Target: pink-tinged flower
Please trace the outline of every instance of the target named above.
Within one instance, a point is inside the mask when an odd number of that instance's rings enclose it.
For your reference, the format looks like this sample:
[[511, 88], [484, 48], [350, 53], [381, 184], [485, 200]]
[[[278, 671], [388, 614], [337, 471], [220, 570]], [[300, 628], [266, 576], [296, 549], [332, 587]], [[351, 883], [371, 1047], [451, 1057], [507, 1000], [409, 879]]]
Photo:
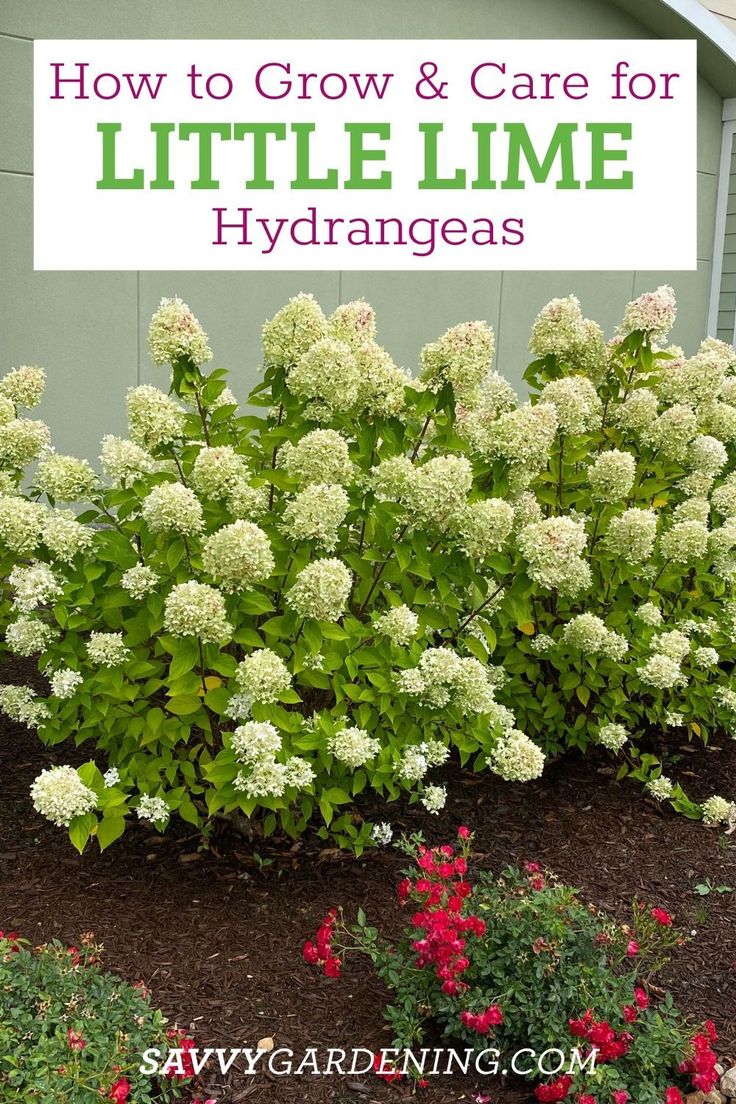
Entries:
[[634, 957], [638, 954], [640, 949], [639, 944], [636, 940], [630, 940], [627, 945], [627, 949], [626, 953], [628, 957]]
[[532, 873], [536, 874], [541, 873], [541, 868], [540, 863], [528, 861], [524, 863], [524, 868], [527, 873]]
[[711, 1043], [712, 1042], [717, 1042], [718, 1038], [718, 1033], [715, 1024], [711, 1019], [705, 1021], [704, 1026], [705, 1031]]
[[70, 1028], [67, 1031], [67, 1044], [71, 1050], [82, 1050], [88, 1045], [82, 1034]]
[[589, 1094], [581, 1094], [577, 1099], [578, 1104], [596, 1104], [596, 1099], [593, 1095]]
[[637, 1019], [638, 1013], [638, 1009], [632, 1005], [627, 1005], [623, 1007], [622, 1012], [625, 1022], [632, 1023]]
[[331, 978], [340, 978], [342, 964], [340, 959], [336, 956], [332, 955], [324, 962], [323, 969], [324, 976]]
[[315, 965], [319, 963], [319, 953], [316, 947], [312, 941], [306, 941], [303, 947], [303, 957], [306, 962], [312, 965]]
[[628, 1093], [623, 1090], [615, 1090], [612, 1095], [614, 1104], [627, 1104], [630, 1098]]
[[131, 1084], [125, 1077], [121, 1077], [112, 1084], [108, 1097], [115, 1104], [126, 1104], [131, 1090]]
[[640, 987], [636, 987], [634, 991], [635, 1002], [639, 1009], [646, 1010], [649, 1006], [650, 1000], [648, 995], [644, 989]]
[[457, 834], [459, 838], [464, 839], [470, 839], [472, 835], [471, 830], [467, 826], [463, 825], [458, 828]]
[[664, 1104], [684, 1104], [684, 1097], [678, 1087], [668, 1087], [665, 1092]]
[[673, 922], [673, 918], [666, 910], [659, 907], [651, 908], [651, 916], [659, 925], [666, 927], [672, 926]]

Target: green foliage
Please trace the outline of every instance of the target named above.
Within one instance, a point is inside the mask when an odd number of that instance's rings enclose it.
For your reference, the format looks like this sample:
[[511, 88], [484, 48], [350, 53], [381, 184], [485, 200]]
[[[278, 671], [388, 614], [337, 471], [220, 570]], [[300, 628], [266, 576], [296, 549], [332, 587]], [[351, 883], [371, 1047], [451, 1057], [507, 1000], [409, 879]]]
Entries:
[[[392, 919], [382, 917], [379, 928], [370, 926], [362, 913], [352, 926], [340, 914], [326, 919], [315, 943], [305, 945], [305, 958], [324, 966], [326, 948], [339, 963], [355, 952], [367, 955], [393, 996], [385, 1014], [394, 1032], [393, 1046], [403, 1055], [444, 1038], [459, 1051], [496, 1051], [507, 1066], [513, 1054], [566, 1055], [558, 1078], [545, 1078], [534, 1094], [541, 1100], [611, 1101], [618, 1090], [639, 1104], [660, 1104], [664, 1099], [681, 1102], [685, 1079], [678, 1067], [690, 1060], [695, 1047], [703, 1056], [697, 1069], [707, 1078], [716, 1059], [709, 1044], [716, 1032], [709, 1022], [700, 1036], [677, 1011], [668, 993], [656, 1001], [645, 986], [680, 939], [665, 912], [635, 902], [631, 925], [619, 925], [533, 863], [522, 869], [510, 866], [497, 875], [480, 873], [471, 887], [465, 864], [470, 844], [462, 840], [460, 848], [420, 848], [398, 891], [411, 916], [398, 940], [382, 934], [380, 926], [396, 927]], [[526, 1057], [523, 1068], [531, 1072], [535, 1059]], [[595, 1063], [590, 1062], [591, 1048], [597, 1048]], [[538, 1070], [529, 1075], [540, 1081]]]
[[141, 1053], [154, 1046], [165, 1052], [172, 1044], [167, 1042], [165, 1021], [160, 1011], [152, 1007], [146, 992], [101, 969], [97, 952], [90, 944], [69, 948], [55, 941], [33, 949], [13, 935], [0, 937], [0, 1100], [5, 1104], [95, 1104], [104, 1098], [123, 1103], [129, 1098], [139, 1104], [159, 1104], [181, 1098], [176, 1080], [140, 1075]]

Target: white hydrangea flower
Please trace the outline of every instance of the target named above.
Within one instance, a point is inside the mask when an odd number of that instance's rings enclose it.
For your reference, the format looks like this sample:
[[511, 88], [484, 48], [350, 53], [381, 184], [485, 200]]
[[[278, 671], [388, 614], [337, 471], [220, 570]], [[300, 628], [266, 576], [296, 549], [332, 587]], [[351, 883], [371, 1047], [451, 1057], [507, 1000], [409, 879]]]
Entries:
[[587, 538], [583, 522], [570, 516], [554, 516], [525, 526], [518, 535], [519, 549], [527, 562], [530, 578], [546, 587], [555, 588], [573, 597], [576, 590], [583, 590], [590, 579], [590, 571], [580, 558], [587, 545]]
[[548, 382], [541, 391], [538, 400], [539, 404], [552, 404], [556, 410], [559, 433], [569, 435], [577, 435], [595, 430], [600, 424], [602, 416], [602, 403], [593, 384], [585, 376], [577, 375], [562, 378]]
[[661, 774], [659, 777], [648, 782], [645, 787], [648, 793], [659, 802], [663, 802], [671, 797], [674, 789], [671, 779]]
[[287, 385], [292, 394], [303, 400], [316, 400], [326, 403], [330, 409], [340, 413], [346, 413], [356, 406], [360, 389], [360, 373], [354, 354], [348, 345], [333, 338], [324, 338], [314, 344], [302, 355], [288, 374]]
[[425, 345], [421, 352], [421, 379], [431, 390], [438, 391], [446, 384], [451, 385], [458, 402], [471, 407], [479, 400], [481, 383], [491, 369], [495, 343], [493, 330], [485, 321], [473, 321], [459, 324], [449, 329], [435, 342]]
[[679, 663], [670, 656], [657, 653], [648, 658], [642, 666], [637, 667], [637, 673], [641, 681], [658, 689], [669, 689], [676, 685], [681, 677], [681, 671]]
[[138, 818], [149, 822], [158, 827], [163, 826], [168, 819], [170, 814], [170, 808], [164, 798], [147, 794], [142, 794], [139, 799], [138, 805], [136, 811]]
[[368, 302], [363, 299], [359, 299], [339, 305], [329, 318], [328, 323], [330, 335], [354, 348], [358, 348], [366, 342], [374, 340], [376, 336], [376, 325], [375, 312]]
[[556, 641], [548, 634], [541, 633], [535, 636], [530, 643], [530, 647], [533, 652], [538, 655], [545, 655], [552, 651], [556, 646]]
[[186, 536], [199, 533], [203, 527], [203, 507], [192, 489], [179, 482], [164, 482], [154, 486], [142, 502], [141, 513], [144, 520], [152, 532], [167, 532], [174, 531]]
[[434, 785], [430, 785], [425, 787], [420, 799], [421, 803], [428, 812], [433, 815], [437, 815], [445, 806], [447, 798], [447, 791], [445, 786]]
[[348, 443], [340, 433], [331, 429], [317, 429], [308, 433], [295, 444], [283, 447], [279, 455], [279, 462], [301, 485], [318, 484], [338, 484], [348, 486], [353, 479], [354, 471], [349, 455]]
[[202, 561], [205, 570], [217, 580], [225, 591], [240, 591], [266, 579], [272, 574], [275, 564], [269, 537], [261, 528], [252, 522], [238, 520], [221, 528], [207, 538], [202, 551]]
[[405, 395], [406, 387], [415, 383], [406, 371], [396, 365], [388, 352], [371, 340], [354, 349], [354, 354], [359, 376], [359, 385], [356, 403], [356, 414], [364, 411], [368, 414], [383, 417], [400, 416], [406, 406]]
[[88, 461], [72, 456], [51, 453], [40, 462], [34, 480], [35, 486], [50, 498], [59, 501], [74, 502], [88, 497], [97, 486], [97, 476]]
[[461, 545], [467, 554], [475, 559], [484, 560], [504, 547], [512, 531], [515, 515], [513, 506], [499, 498], [489, 498], [473, 502], [463, 508], [457, 522]]
[[616, 502], [625, 499], [633, 486], [636, 469], [635, 457], [629, 452], [616, 449], [611, 449], [600, 454], [588, 470], [588, 481], [591, 488], [592, 497], [601, 502]]
[[736, 473], [732, 473], [726, 477], [722, 484], [713, 491], [711, 498], [712, 505], [717, 512], [727, 519], [736, 518]]
[[159, 575], [151, 568], [142, 564], [138, 564], [124, 572], [121, 578], [121, 585], [135, 600], [140, 600], [156, 588], [160, 580]]
[[288, 759], [284, 765], [284, 772], [285, 782], [288, 787], [293, 787], [300, 791], [306, 789], [313, 784], [316, 775], [314, 769], [308, 761], [302, 757], [298, 756], [293, 756]]
[[238, 487], [248, 480], [249, 471], [246, 459], [229, 446], [217, 446], [213, 447], [202, 447], [195, 458], [191, 473], [191, 483], [195, 491], [207, 498], [217, 501], [225, 500]]
[[678, 711], [667, 711], [665, 715], [665, 725], [668, 727], [683, 727], [685, 722], [685, 718], [683, 713]]
[[572, 294], [564, 298], [556, 298], [547, 303], [538, 314], [533, 324], [529, 350], [535, 357], [542, 358], [552, 354], [564, 359], [572, 348], [579, 342], [583, 320], [579, 299]]
[[690, 641], [686, 633], [680, 630], [671, 630], [657, 635], [652, 640], [652, 647], [654, 651], [671, 657], [679, 663], [690, 653]]
[[226, 504], [231, 515], [237, 519], [248, 520], [257, 520], [268, 510], [269, 494], [267, 485], [254, 486], [244, 481], [240, 481], [233, 486], [227, 497]]
[[159, 307], [152, 317], [149, 329], [148, 341], [151, 358], [155, 365], [160, 366], [186, 359], [199, 366], [212, 360], [212, 353], [208, 344], [207, 336], [199, 322], [187, 305], [179, 297], [161, 298]]
[[246, 694], [241, 692], [237, 692], [232, 695], [223, 711], [224, 715], [233, 720], [244, 720], [250, 717], [252, 710], [253, 700]]
[[250, 721], [236, 728], [231, 738], [231, 747], [237, 759], [243, 764], [253, 764], [262, 759], [272, 758], [282, 749], [282, 739], [280, 734], [272, 723]]
[[77, 689], [84, 682], [84, 678], [80, 672], [66, 668], [60, 668], [50, 677], [50, 684], [53, 695], [62, 700], [67, 700], [74, 696]]
[[82, 782], [76, 770], [68, 766], [56, 766], [42, 771], [32, 784], [30, 792], [34, 809], [53, 823], [60, 827], [68, 827], [76, 817], [89, 813], [96, 807], [97, 799], [95, 793]]
[[30, 728], [40, 727], [50, 716], [47, 705], [43, 702], [36, 700], [35, 692], [31, 687], [23, 685], [0, 685], [0, 710], [11, 719]]
[[544, 752], [525, 734], [517, 729], [512, 729], [499, 739], [487, 761], [491, 770], [505, 780], [523, 782], [539, 778], [543, 772], [545, 761]]
[[609, 631], [601, 618], [589, 612], [585, 612], [573, 618], [565, 624], [563, 631], [563, 640], [572, 646], [581, 650], [586, 654], [597, 654], [602, 652], [608, 637]]
[[638, 607], [635, 611], [635, 616], [645, 624], [652, 627], [659, 627], [663, 622], [663, 616], [661, 610], [653, 602], [647, 602]]
[[599, 729], [598, 740], [601, 745], [614, 752], [620, 751], [628, 741], [629, 735], [627, 731], [623, 725], [615, 723], [609, 723], [604, 725]]
[[726, 464], [728, 459], [728, 453], [723, 443], [715, 437], [707, 435], [699, 435], [694, 438], [690, 445], [689, 464], [694, 470], [711, 477], [718, 475]]
[[493, 438], [495, 430], [495, 424], [500, 415], [513, 410], [517, 404], [517, 396], [511, 384], [497, 372], [491, 371], [483, 381], [477, 402], [471, 407], [456, 403], [456, 428], [459, 435], [484, 457], [491, 457], [493, 450]]
[[426, 775], [430, 765], [426, 752], [421, 746], [409, 746], [401, 750], [400, 761], [396, 773], [403, 782], [410, 785], [419, 781]]
[[390, 824], [386, 822], [380, 822], [373, 825], [371, 832], [372, 838], [377, 845], [382, 846], [387, 846], [392, 842], [393, 836], [393, 831]]
[[657, 533], [657, 515], [652, 509], [630, 508], [610, 520], [603, 542], [606, 548], [629, 564], [642, 564], [651, 557]]
[[532, 492], [527, 490], [522, 492], [514, 499], [512, 504], [514, 509], [514, 528], [517, 532], [529, 525], [543, 520], [544, 515], [541, 506], [536, 497]]
[[492, 454], [504, 460], [514, 468], [523, 471], [529, 480], [546, 466], [558, 428], [556, 407], [550, 403], [533, 405], [525, 404], [514, 410], [502, 414], [495, 424], [492, 439]]
[[612, 419], [621, 429], [635, 433], [646, 432], [657, 419], [659, 403], [657, 395], [650, 388], [639, 388], [631, 391], [623, 402], [612, 410]]
[[24, 418], [17, 418], [0, 425], [0, 462], [19, 469], [36, 459], [49, 447], [51, 437], [49, 427], [41, 421]]
[[222, 643], [231, 638], [233, 630], [227, 619], [225, 604], [222, 594], [214, 587], [191, 580], [174, 586], [165, 601], [164, 612], [164, 629], [176, 636], [198, 636], [203, 642]]
[[290, 783], [286, 764], [281, 763], [274, 759], [267, 757], [250, 765], [249, 773], [241, 772], [237, 775], [233, 783], [236, 789], [243, 791], [247, 798], [258, 798], [281, 797]]
[[313, 561], [300, 571], [293, 585], [286, 593], [286, 603], [301, 617], [329, 621], [338, 621], [345, 611], [352, 584], [352, 577], [348, 568], [338, 559], [323, 558]]
[[17, 565], [11, 570], [8, 581], [15, 594], [13, 602], [13, 608], [23, 613], [28, 613], [53, 600], [63, 592], [58, 579], [52, 570], [46, 564], [39, 561], [34, 561], [27, 565]]
[[703, 823], [707, 826], [718, 826], [723, 824], [730, 825], [736, 818], [736, 805], [717, 795], [713, 795], [704, 802], [702, 806], [703, 814]]
[[655, 292], [647, 292], [628, 303], [619, 332], [626, 335], [638, 330], [646, 331], [651, 338], [660, 341], [664, 340], [675, 323], [677, 308], [674, 290], [670, 285], [660, 285]]
[[394, 645], [406, 645], [419, 633], [419, 618], [407, 605], [401, 605], [389, 609], [374, 622], [374, 628], [377, 634], [387, 637]]
[[117, 785], [121, 780], [120, 773], [116, 767], [110, 767], [103, 775], [103, 780], [106, 788], [111, 788]]
[[43, 369], [37, 366], [22, 365], [17, 368], [12, 369], [0, 379], [0, 395], [9, 400], [17, 407], [32, 409], [39, 403], [44, 394], [46, 383], [46, 374]]
[[700, 472], [693, 472], [677, 481], [676, 485], [685, 495], [702, 498], [706, 498], [710, 493], [713, 482], [713, 478]]
[[56, 634], [53, 628], [37, 618], [21, 616], [16, 620], [8, 625], [5, 638], [9, 650], [15, 654], [27, 657], [43, 652]]
[[697, 521], [702, 524], [706, 524], [708, 520], [710, 512], [710, 505], [707, 500], [698, 496], [693, 496], [676, 506], [672, 515], [674, 521]]
[[321, 308], [312, 295], [301, 293], [293, 298], [271, 319], [264, 324], [262, 334], [264, 358], [267, 365], [288, 371], [313, 345], [327, 335], [327, 322]]
[[149, 451], [168, 445], [182, 435], [186, 414], [185, 410], [162, 391], [154, 386], [145, 384], [128, 389], [126, 401], [130, 433], [133, 442], [142, 448]]
[[684, 462], [688, 457], [691, 444], [697, 433], [697, 417], [692, 407], [687, 404], [674, 404], [659, 415], [647, 426], [642, 434], [642, 440], [668, 460]]
[[693, 655], [694, 662], [699, 667], [706, 669], [717, 667], [720, 661], [720, 657], [718, 652], [715, 648], [702, 646], [696, 648]]
[[468, 493], [472, 486], [472, 466], [465, 456], [441, 455], [413, 468], [413, 475], [404, 493], [404, 499], [416, 522], [432, 525], [444, 530], [456, 523], [460, 508], [464, 507]]
[[77, 554], [88, 549], [93, 543], [93, 532], [77, 521], [73, 513], [68, 510], [54, 510], [47, 514], [42, 523], [41, 537], [42, 541], [55, 558], [65, 563], [71, 563]]
[[415, 468], [408, 456], [398, 455], [382, 461], [371, 469], [371, 485], [378, 500], [402, 501], [409, 493], [414, 481]]
[[127, 480], [134, 480], [155, 470], [156, 462], [152, 456], [144, 449], [130, 440], [112, 435], [107, 435], [102, 438], [101, 446], [100, 461], [103, 472], [113, 481], [121, 483]]
[[270, 703], [276, 700], [291, 687], [291, 675], [283, 660], [275, 652], [268, 648], [262, 648], [253, 652], [239, 663], [236, 677], [239, 688], [254, 702]]
[[662, 534], [660, 541], [660, 548], [662, 557], [675, 563], [690, 564], [702, 558], [707, 553], [709, 533], [707, 526], [702, 521], [690, 520], [677, 522], [668, 530]]
[[118, 666], [125, 662], [131, 654], [123, 642], [122, 633], [116, 632], [109, 633], [97, 632], [92, 632], [86, 646], [88, 655], [91, 662], [99, 666], [111, 668]]
[[327, 550], [332, 550], [338, 542], [339, 528], [344, 521], [349, 509], [349, 499], [343, 487], [338, 484], [311, 483], [287, 502], [282, 519], [282, 528], [295, 541], [312, 540]]
[[736, 714], [736, 691], [728, 687], [716, 687], [714, 692], [717, 702], [730, 712]]
[[349, 726], [328, 737], [327, 746], [331, 754], [339, 761], [345, 764], [351, 769], [356, 769], [375, 757], [380, 752], [380, 741], [369, 736], [367, 730], [354, 726]]

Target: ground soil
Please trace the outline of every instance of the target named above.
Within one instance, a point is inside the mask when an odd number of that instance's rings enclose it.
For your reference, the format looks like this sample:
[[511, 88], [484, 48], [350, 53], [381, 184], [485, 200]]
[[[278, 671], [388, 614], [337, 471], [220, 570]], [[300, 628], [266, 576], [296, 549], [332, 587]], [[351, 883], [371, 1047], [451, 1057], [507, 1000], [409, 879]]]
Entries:
[[[318, 840], [293, 848], [272, 842], [253, 848], [226, 838], [204, 853], [185, 825], [157, 838], [137, 825], [101, 856], [92, 846], [80, 858], [65, 836], [33, 811], [27, 792], [42, 767], [71, 760], [69, 748], [44, 749], [30, 732], [4, 720], [0, 732], [0, 928], [16, 928], [36, 943], [55, 937], [73, 944], [88, 929], [105, 945], [105, 964], [131, 981], [143, 979], [166, 1014], [207, 1046], [252, 1046], [268, 1035], [281, 1047], [390, 1046], [390, 1033], [381, 1020], [386, 994], [364, 965], [349, 966], [342, 981], [325, 980], [301, 961], [301, 947], [330, 905], [343, 904], [348, 913], [362, 906], [370, 916], [395, 915], [394, 883], [402, 860], [391, 851], [375, 851], [359, 859], [321, 851]], [[645, 801], [636, 785], [616, 782], [601, 761], [570, 758], [551, 766], [539, 782], [518, 786], [453, 770], [448, 778], [452, 800], [440, 818], [397, 804], [387, 811], [395, 828], [423, 832], [432, 843], [451, 838], [460, 822], [476, 828], [476, 863], [489, 869], [526, 858], [540, 861], [583, 891], [587, 898], [625, 921], [634, 895], [669, 908], [694, 938], [674, 956], [665, 977], [680, 1006], [694, 1017], [712, 1016], [719, 1026], [723, 1053], [736, 1053], [736, 892], [718, 892], [718, 887], [736, 886], [736, 837], [727, 838]], [[385, 1085], [376, 1078], [270, 1078], [262, 1073], [248, 1080], [241, 1073], [226, 1083], [211, 1073], [201, 1088], [221, 1104], [358, 1104], [401, 1099], [407, 1089]], [[682, 746], [677, 771], [695, 797], [736, 794], [736, 742], [723, 736], [704, 748]], [[437, 1077], [419, 1098], [431, 1104], [447, 1104], [487, 1094], [491, 1104], [519, 1104], [530, 1099], [530, 1090], [519, 1082]], [[25, 672], [4, 668], [1, 681], [23, 681]], [[714, 887], [703, 897], [694, 892], [696, 883]]]

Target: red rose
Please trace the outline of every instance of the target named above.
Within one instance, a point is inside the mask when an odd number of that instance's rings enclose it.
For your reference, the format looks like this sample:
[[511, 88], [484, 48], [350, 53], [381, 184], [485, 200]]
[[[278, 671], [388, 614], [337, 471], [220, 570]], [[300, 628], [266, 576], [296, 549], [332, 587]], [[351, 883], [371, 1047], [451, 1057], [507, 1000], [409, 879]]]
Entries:
[[664, 1104], [684, 1104], [684, 1098], [678, 1087], [668, 1087], [665, 1092]]
[[384, 1068], [383, 1063], [383, 1054], [376, 1054], [374, 1058], [373, 1068], [376, 1075], [384, 1080], [388, 1083], [398, 1080], [402, 1077], [402, 1073], [398, 1070], [391, 1068]]
[[339, 978], [341, 975], [341, 968], [342, 964], [340, 959], [336, 956], [331, 956], [324, 961], [323, 972], [324, 976], [332, 978]]
[[626, 952], [628, 957], [632, 957], [636, 956], [639, 952], [639, 946], [638, 942], [634, 940], [630, 940], [628, 943]]
[[303, 947], [303, 957], [306, 962], [312, 965], [316, 965], [319, 961], [319, 954], [316, 947], [312, 941], [306, 941]]
[[472, 836], [471, 830], [467, 827], [463, 825], [458, 828], [458, 836], [462, 839], [468, 839]]
[[116, 1104], [126, 1104], [131, 1090], [131, 1084], [124, 1076], [115, 1081], [111, 1087], [108, 1098]]
[[651, 916], [660, 926], [668, 927], [672, 926], [673, 920], [672, 916], [664, 909], [657, 907], [651, 909]]
[[623, 1008], [622, 1012], [625, 1022], [632, 1023], [636, 1020], [638, 1013], [636, 1006], [628, 1005]]
[[648, 995], [644, 989], [638, 986], [634, 991], [635, 1002], [640, 1009], [645, 1010], [648, 1008], [650, 1002]]
[[614, 1104], [627, 1104], [630, 1098], [628, 1092], [621, 1090], [617, 1090], [613, 1092], [613, 1098]]

